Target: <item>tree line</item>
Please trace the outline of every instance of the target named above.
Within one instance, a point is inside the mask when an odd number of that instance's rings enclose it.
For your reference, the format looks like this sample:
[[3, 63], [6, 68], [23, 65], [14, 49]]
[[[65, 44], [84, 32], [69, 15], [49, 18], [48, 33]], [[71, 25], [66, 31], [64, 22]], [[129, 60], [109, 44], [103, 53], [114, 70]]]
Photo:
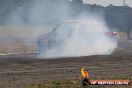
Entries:
[[77, 15], [78, 12], [76, 10], [78, 10], [78, 8], [81, 8], [79, 13], [84, 10], [87, 12], [93, 13], [100, 16], [101, 15], [103, 15], [105, 20], [108, 27], [112, 29], [117, 29], [115, 30], [111, 30], [113, 31], [122, 32], [126, 32], [127, 34], [128, 39], [130, 39], [130, 34], [132, 27], [132, 8], [128, 6], [113, 6], [112, 4], [106, 7], [105, 7], [98, 5], [94, 4], [94, 5], [87, 4], [83, 4], [82, 0], [71, 0], [74, 2], [72, 2], [75, 6], [79, 6], [76, 8], [75, 9]]

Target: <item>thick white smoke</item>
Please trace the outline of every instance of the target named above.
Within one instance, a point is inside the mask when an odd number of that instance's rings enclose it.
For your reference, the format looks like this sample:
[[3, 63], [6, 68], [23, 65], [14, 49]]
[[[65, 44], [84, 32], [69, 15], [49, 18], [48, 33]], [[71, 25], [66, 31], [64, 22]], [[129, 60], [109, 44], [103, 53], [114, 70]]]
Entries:
[[[52, 36], [57, 38], [53, 38], [51, 41], [57, 41], [58, 46], [56, 46], [56, 42], [52, 42], [52, 48], [48, 47], [47, 48], [44, 52], [40, 54], [40, 57], [52, 58], [63, 57], [74, 57], [81, 56], [98, 55], [107, 55], [112, 53], [117, 46], [117, 44], [116, 39], [113, 38], [108, 35], [109, 31], [104, 22], [98, 19], [99, 22], [87, 20], [85, 19], [86, 20], [82, 20], [66, 22], [62, 23], [60, 26], [62, 25], [63, 26], [59, 28], [55, 31], [53, 31], [57, 34]], [[72, 27], [70, 30], [69, 28], [67, 24], [74, 27]], [[80, 15], [78, 19], [82, 19]], [[83, 17], [84, 19], [84, 14]], [[48, 40], [50, 41], [50, 39]]]
[[[47, 48], [47, 49], [43, 51], [45, 52], [41, 52], [40, 57], [50, 58], [65, 57], [73, 57], [82, 56], [99, 55], [107, 55], [112, 53], [117, 46], [117, 41], [109, 36], [109, 34], [106, 34], [110, 32], [108, 28], [105, 24], [105, 22], [103, 18], [103, 14], [99, 16], [91, 14], [92, 13], [86, 12], [85, 11], [83, 12], [78, 14], [76, 18], [77, 19], [72, 21], [74, 22], [65, 22], [64, 19], [60, 26], [63, 26], [58, 28], [53, 32], [53, 33], [52, 37], [56, 37], [52, 39], [54, 40], [47, 39], [50, 41], [54, 41], [53, 42], [49, 42], [50, 46], [51, 45], [53, 46], [51, 47], [46, 46]], [[69, 9], [69, 13], [71, 12], [68, 6], [64, 5], [66, 6], [65, 8]], [[72, 28], [68, 28], [70, 27], [67, 25], [73, 26]], [[77, 20], [81, 20], [83, 22], [76, 21]], [[61, 16], [61, 18], [65, 17], [66, 16]], [[54, 33], [55, 31], [56, 35], [54, 35]], [[59, 12], [61, 9], [58, 10], [58, 11]], [[56, 45], [57, 42], [57, 47]], [[45, 45], [43, 46], [45, 47]], [[50, 44], [51, 43], [53, 44]]]
[[[78, 28], [83, 30], [78, 30], [77, 26], [76, 25], [72, 31], [69, 31], [68, 29], [67, 33], [70, 33], [71, 36], [68, 39], [66, 32], [67, 26], [66, 26], [61, 29], [56, 31], [57, 35], [56, 34], [56, 39], [58, 40], [62, 40], [61, 44], [59, 41], [58, 42], [58, 46], [55, 46], [54, 42], [52, 42], [52, 48], [48, 48], [50, 47], [44, 45], [40, 47], [47, 47], [47, 49], [43, 51], [45, 52], [40, 52], [40, 56], [38, 57], [60, 57], [79, 56], [99, 55], [110, 54], [116, 47], [116, 42], [105, 35], [104, 32], [108, 32], [109, 31], [107, 27], [105, 26], [105, 22], [103, 22], [103, 17], [98, 17], [90, 15], [90, 14], [87, 10], [87, 12], [75, 14], [73, 14], [77, 16], [77, 18], [75, 19], [80, 20], [80, 19], [87, 20], [96, 20], [99, 22], [97, 23], [89, 23], [86, 25], [80, 27]], [[34, 38], [40, 34], [45, 33], [45, 28], [46, 30], [48, 29], [44, 27], [46, 26], [50, 26], [60, 23], [58, 22], [63, 22], [68, 19], [73, 18], [69, 16], [72, 14], [70, 13], [74, 13], [71, 4], [69, 4], [68, 0], [34, 0], [30, 2], [26, 2], [25, 0], [25, 5], [20, 6], [16, 7], [16, 9], [10, 13], [6, 21], [5, 21], [7, 24], [14, 25], [18, 27], [23, 26], [25, 26], [30, 29], [32, 28], [34, 30], [29, 31], [31, 35], [32, 36], [24, 34], [23, 31], [27, 31], [26, 28], [22, 29], [23, 30], [16, 31], [16, 37], [20, 36], [25, 38], [26, 39], [30, 37], [31, 41], [38, 38]], [[42, 29], [44, 30], [39, 31], [38, 32], [37, 27]], [[85, 30], [82, 29], [84, 28]]]
[[[31, 41], [35, 41], [36, 37], [40, 35], [41, 34], [47, 33], [48, 27], [50, 31], [55, 25], [64, 20], [68, 19], [70, 12], [70, 8], [68, 2], [68, 0], [36, 0], [31, 0], [27, 1], [23, 1], [20, 6], [18, 3], [14, 4], [17, 7], [13, 9], [12, 9], [9, 14], [5, 14], [7, 15], [7, 18], [5, 18], [5, 25], [13, 28], [14, 27], [18, 29], [18, 31], [15, 31], [14, 36], [19, 37], [23, 37], [23, 39], [28, 39], [30, 36]], [[31, 33], [28, 34], [34, 34], [32, 35], [27, 35], [27, 31]], [[14, 2], [12, 1], [12, 3], [16, 3]], [[24, 33], [26, 34], [23, 34]]]

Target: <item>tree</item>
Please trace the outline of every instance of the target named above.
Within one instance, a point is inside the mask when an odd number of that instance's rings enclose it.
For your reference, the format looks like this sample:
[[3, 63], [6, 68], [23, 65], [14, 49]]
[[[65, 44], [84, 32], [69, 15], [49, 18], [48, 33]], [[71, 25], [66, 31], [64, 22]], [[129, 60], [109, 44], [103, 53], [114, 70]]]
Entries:
[[84, 2], [81, 0], [73, 0], [71, 1], [75, 4], [82, 4]]
[[107, 6], [109, 7], [105, 8], [105, 19], [107, 24], [110, 28], [114, 28], [119, 29], [115, 31], [122, 32], [126, 32], [127, 34], [127, 38], [130, 39], [130, 34], [132, 27], [132, 8], [124, 6], [119, 6], [121, 7], [117, 6]]

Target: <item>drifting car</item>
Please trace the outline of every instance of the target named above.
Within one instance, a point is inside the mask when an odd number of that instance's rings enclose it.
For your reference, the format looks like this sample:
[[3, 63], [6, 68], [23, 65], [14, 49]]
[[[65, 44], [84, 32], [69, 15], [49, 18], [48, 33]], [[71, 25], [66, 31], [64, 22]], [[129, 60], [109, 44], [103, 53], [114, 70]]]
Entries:
[[[101, 23], [97, 22], [98, 21], [82, 20], [68, 20], [68, 21], [61, 23], [58, 24], [52, 31], [47, 34], [43, 35], [40, 36], [42, 37], [39, 37], [37, 42], [40, 50], [40, 52], [45, 51], [48, 49], [55, 47], [57, 48], [58, 47], [64, 46], [68, 40], [69, 43], [73, 41], [73, 39], [73, 37], [75, 41], [82, 40], [83, 40], [83, 39], [87, 41], [87, 40], [90, 41], [97, 40], [98, 37], [103, 37], [101, 36], [105, 37], [104, 36], [110, 39], [111, 40], [116, 42], [117, 40], [117, 36], [116, 32], [109, 31], [109, 29]], [[71, 38], [72, 40], [70, 40]], [[77, 38], [74, 38], [75, 37]]]

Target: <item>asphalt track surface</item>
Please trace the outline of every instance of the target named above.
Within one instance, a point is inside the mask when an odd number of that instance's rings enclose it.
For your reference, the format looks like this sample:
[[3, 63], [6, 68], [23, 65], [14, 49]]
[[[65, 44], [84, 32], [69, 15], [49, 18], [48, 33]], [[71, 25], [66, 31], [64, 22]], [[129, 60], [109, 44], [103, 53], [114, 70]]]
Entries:
[[12, 56], [14, 55], [6, 56], [0, 56], [0, 88], [26, 88], [24, 87], [30, 84], [42, 82], [46, 80], [61, 79], [79, 79], [81, 74], [80, 71], [81, 67], [86, 66], [88, 67], [90, 76], [90, 79], [114, 79], [112, 78], [121, 79], [132, 78], [132, 41], [130, 40], [126, 40], [124, 41], [120, 41], [118, 47], [115, 52], [111, 55], [93, 56], [79, 57], [62, 58], [50, 59], [43, 59], [45, 58], [38, 59], [36, 54], [28, 55], [18, 55]]

